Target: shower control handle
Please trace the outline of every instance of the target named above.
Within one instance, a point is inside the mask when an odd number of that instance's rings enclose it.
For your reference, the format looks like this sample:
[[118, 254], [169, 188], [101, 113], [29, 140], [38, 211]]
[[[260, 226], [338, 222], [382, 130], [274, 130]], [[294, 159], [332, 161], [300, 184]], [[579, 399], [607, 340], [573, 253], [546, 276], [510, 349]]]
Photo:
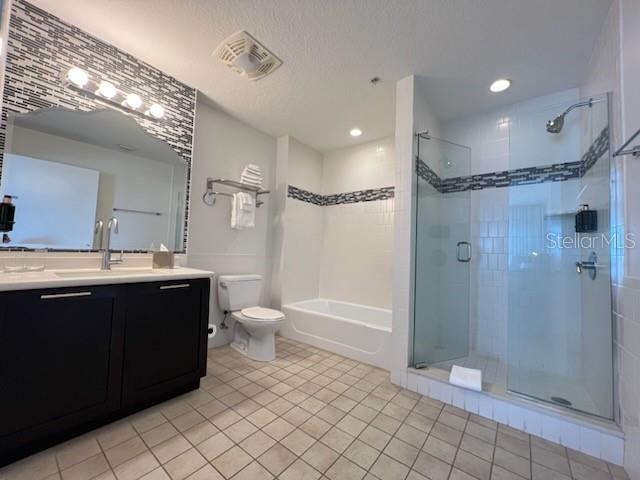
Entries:
[[[456, 258], [458, 262], [466, 263], [470, 262], [472, 257], [472, 253], [471, 244], [465, 241], [461, 241], [456, 244]], [[462, 247], [466, 247], [466, 256], [462, 257]]]
[[588, 271], [589, 276], [591, 280], [595, 280], [597, 273], [597, 266], [598, 268], [597, 259], [597, 255], [595, 252], [591, 252], [589, 256], [587, 261], [580, 261], [576, 262], [576, 273], [581, 274], [584, 270]]

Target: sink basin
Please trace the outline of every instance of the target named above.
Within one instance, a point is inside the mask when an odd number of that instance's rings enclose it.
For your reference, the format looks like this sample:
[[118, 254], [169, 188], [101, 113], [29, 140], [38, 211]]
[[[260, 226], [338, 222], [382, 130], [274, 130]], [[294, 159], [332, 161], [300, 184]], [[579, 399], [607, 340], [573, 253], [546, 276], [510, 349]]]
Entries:
[[123, 276], [136, 275], [152, 274], [155, 272], [151, 269], [115, 269], [111, 270], [93, 270], [71, 271], [62, 271], [54, 272], [56, 276], [63, 278], [75, 278], [98, 277]]

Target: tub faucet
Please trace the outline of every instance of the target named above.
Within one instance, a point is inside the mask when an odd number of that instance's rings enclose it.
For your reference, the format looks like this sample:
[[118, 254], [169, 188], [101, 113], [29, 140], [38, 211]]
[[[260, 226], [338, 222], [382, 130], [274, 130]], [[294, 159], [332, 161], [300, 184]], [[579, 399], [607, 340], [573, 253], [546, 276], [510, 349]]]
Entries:
[[103, 245], [102, 252], [102, 261], [101, 270], [110, 270], [112, 264], [117, 264], [122, 263], [122, 252], [120, 253], [120, 257], [117, 259], [113, 259], [111, 256], [110, 241], [111, 243], [111, 233], [118, 234], [118, 222], [117, 218], [113, 217], [108, 221], [105, 232]]

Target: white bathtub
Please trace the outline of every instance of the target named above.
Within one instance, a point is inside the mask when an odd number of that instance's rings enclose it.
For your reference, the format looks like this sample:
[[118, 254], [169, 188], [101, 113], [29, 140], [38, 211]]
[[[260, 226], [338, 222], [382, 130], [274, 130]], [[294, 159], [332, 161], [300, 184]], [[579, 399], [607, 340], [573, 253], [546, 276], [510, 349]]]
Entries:
[[280, 330], [281, 335], [366, 363], [383, 368], [388, 369], [391, 337], [391, 310], [326, 299], [313, 299], [282, 305], [282, 311], [287, 315]]

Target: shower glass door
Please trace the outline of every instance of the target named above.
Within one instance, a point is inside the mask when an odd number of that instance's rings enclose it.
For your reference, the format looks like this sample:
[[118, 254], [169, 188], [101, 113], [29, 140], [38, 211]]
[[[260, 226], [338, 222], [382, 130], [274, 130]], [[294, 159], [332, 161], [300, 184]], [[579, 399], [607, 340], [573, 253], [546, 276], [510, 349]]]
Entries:
[[[576, 108], [566, 115], [560, 132], [549, 132], [544, 123], [585, 99], [578, 99], [537, 111], [522, 111], [517, 118], [510, 119], [510, 169], [524, 169], [525, 181], [509, 187], [508, 271], [508, 391], [605, 418], [613, 418], [613, 355], [611, 309], [611, 238], [609, 189], [610, 179], [608, 101], [606, 96], [594, 97], [593, 104]], [[597, 225], [577, 226], [576, 213], [582, 208], [589, 209], [589, 215], [597, 216]]]
[[470, 237], [470, 191], [464, 189], [460, 181], [453, 182], [448, 179], [470, 176], [471, 149], [466, 147], [425, 135], [418, 136], [416, 228], [415, 249], [415, 289], [413, 351], [413, 365], [428, 365], [449, 368], [452, 361], [467, 357], [469, 345], [469, 285], [471, 252]]

